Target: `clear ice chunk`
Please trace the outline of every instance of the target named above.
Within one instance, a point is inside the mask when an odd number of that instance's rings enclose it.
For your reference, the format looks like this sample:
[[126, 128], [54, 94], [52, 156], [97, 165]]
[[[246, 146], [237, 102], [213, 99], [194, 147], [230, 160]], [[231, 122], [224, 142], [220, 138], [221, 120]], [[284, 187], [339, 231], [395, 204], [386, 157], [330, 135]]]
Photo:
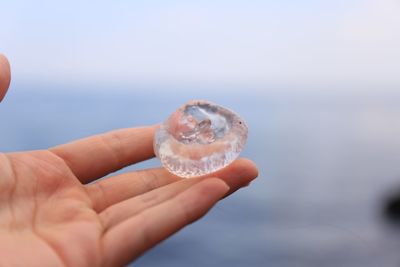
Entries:
[[236, 159], [243, 148], [247, 139], [248, 129], [246, 123], [236, 114], [232, 111], [228, 109], [210, 102], [202, 100], [192, 100], [182, 106], [171, 115], [160, 127], [156, 132], [154, 140], [154, 149], [156, 156], [160, 159], [163, 166], [172, 173], [178, 176], [187, 178], [204, 175], [214, 172], [226, 166]]

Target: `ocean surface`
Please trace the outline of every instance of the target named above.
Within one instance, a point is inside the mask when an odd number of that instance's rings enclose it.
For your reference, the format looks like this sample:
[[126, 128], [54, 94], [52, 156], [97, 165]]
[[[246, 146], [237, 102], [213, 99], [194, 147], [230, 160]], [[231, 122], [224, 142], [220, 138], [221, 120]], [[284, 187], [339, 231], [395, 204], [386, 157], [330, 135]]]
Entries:
[[[0, 104], [0, 150], [4, 152], [45, 148], [87, 136], [119, 128], [153, 124], [162, 121], [180, 105], [190, 99], [207, 99], [228, 107], [241, 114], [248, 123], [250, 131], [248, 143], [242, 155], [252, 159], [259, 165], [260, 177], [248, 187], [223, 200], [206, 216], [159, 245], [134, 262], [132, 266], [147, 267], [218, 267], [257, 267], [261, 266], [284, 267], [322, 266], [327, 267], [400, 267], [400, 227], [388, 222], [382, 214], [385, 197], [400, 186], [400, 94], [388, 93], [334, 92], [286, 92], [230, 93], [196, 90], [177, 93], [170, 90], [146, 90], [139, 88], [129, 90], [72, 90], [31, 85], [28, 90], [22, 86], [14, 86], [4, 102]], [[128, 168], [122, 171], [158, 166], [158, 160], [152, 160]]]

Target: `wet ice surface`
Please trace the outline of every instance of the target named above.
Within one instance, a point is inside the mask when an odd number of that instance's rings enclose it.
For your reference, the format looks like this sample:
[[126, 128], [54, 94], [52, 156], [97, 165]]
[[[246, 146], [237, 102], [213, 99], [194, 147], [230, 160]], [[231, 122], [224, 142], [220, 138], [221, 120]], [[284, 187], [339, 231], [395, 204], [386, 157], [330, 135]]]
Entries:
[[155, 134], [154, 143], [154, 147], [155, 153], [166, 169], [177, 176], [186, 177], [193, 177], [208, 174], [216, 171], [226, 166], [236, 159], [243, 148], [247, 139], [248, 128], [243, 119], [233, 112], [223, 107], [207, 101], [201, 100], [192, 100], [182, 106], [169, 117], [161, 126]]

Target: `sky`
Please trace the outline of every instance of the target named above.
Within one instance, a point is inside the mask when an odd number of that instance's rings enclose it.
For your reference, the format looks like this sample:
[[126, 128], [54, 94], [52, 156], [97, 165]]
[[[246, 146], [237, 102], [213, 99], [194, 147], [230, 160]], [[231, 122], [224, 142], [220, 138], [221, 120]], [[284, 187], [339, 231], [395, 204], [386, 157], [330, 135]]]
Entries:
[[273, 1], [260, 0], [248, 1], [223, 0], [219, 1], [134, 1], [130, 0], [106, 1], [42, 1], [13, 0], [0, 2], [0, 51], [8, 56], [12, 65], [14, 81], [27, 83], [126, 84], [184, 86], [201, 85], [211, 88], [222, 85], [240, 88], [288, 88], [294, 90], [301, 88], [338, 88], [364, 90], [396, 90], [400, 85], [400, 0], [351, 0], [321, 1], [315, 0], [295, 1], [291, 0]]

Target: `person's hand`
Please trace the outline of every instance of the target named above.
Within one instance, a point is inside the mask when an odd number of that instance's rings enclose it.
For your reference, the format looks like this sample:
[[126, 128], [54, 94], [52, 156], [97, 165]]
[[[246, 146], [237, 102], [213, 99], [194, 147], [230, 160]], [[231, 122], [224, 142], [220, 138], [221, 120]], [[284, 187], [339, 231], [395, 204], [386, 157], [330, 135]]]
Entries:
[[[96, 180], [125, 166], [154, 157], [152, 145], [153, 137], [156, 126], [147, 127], [118, 130], [45, 150], [4, 154], [0, 153], [0, 266], [71, 266], [76, 267], [91, 266], [123, 266], [138, 257], [147, 250], [185, 226], [200, 218], [218, 201], [241, 187], [248, 185], [257, 175], [257, 169], [251, 161], [240, 158], [228, 167], [212, 175], [219, 178], [204, 177], [187, 179], [182, 179], [171, 174], [162, 168], [142, 170], [112, 176], [106, 179]], [[9, 80], [8, 64], [2, 56], [0, 62], [0, 95], [5, 93]]]
[[9, 86], [10, 82], [10, 66], [8, 62], [8, 61], [4, 55], [0, 54], [0, 102], [1, 102], [5, 95]]

